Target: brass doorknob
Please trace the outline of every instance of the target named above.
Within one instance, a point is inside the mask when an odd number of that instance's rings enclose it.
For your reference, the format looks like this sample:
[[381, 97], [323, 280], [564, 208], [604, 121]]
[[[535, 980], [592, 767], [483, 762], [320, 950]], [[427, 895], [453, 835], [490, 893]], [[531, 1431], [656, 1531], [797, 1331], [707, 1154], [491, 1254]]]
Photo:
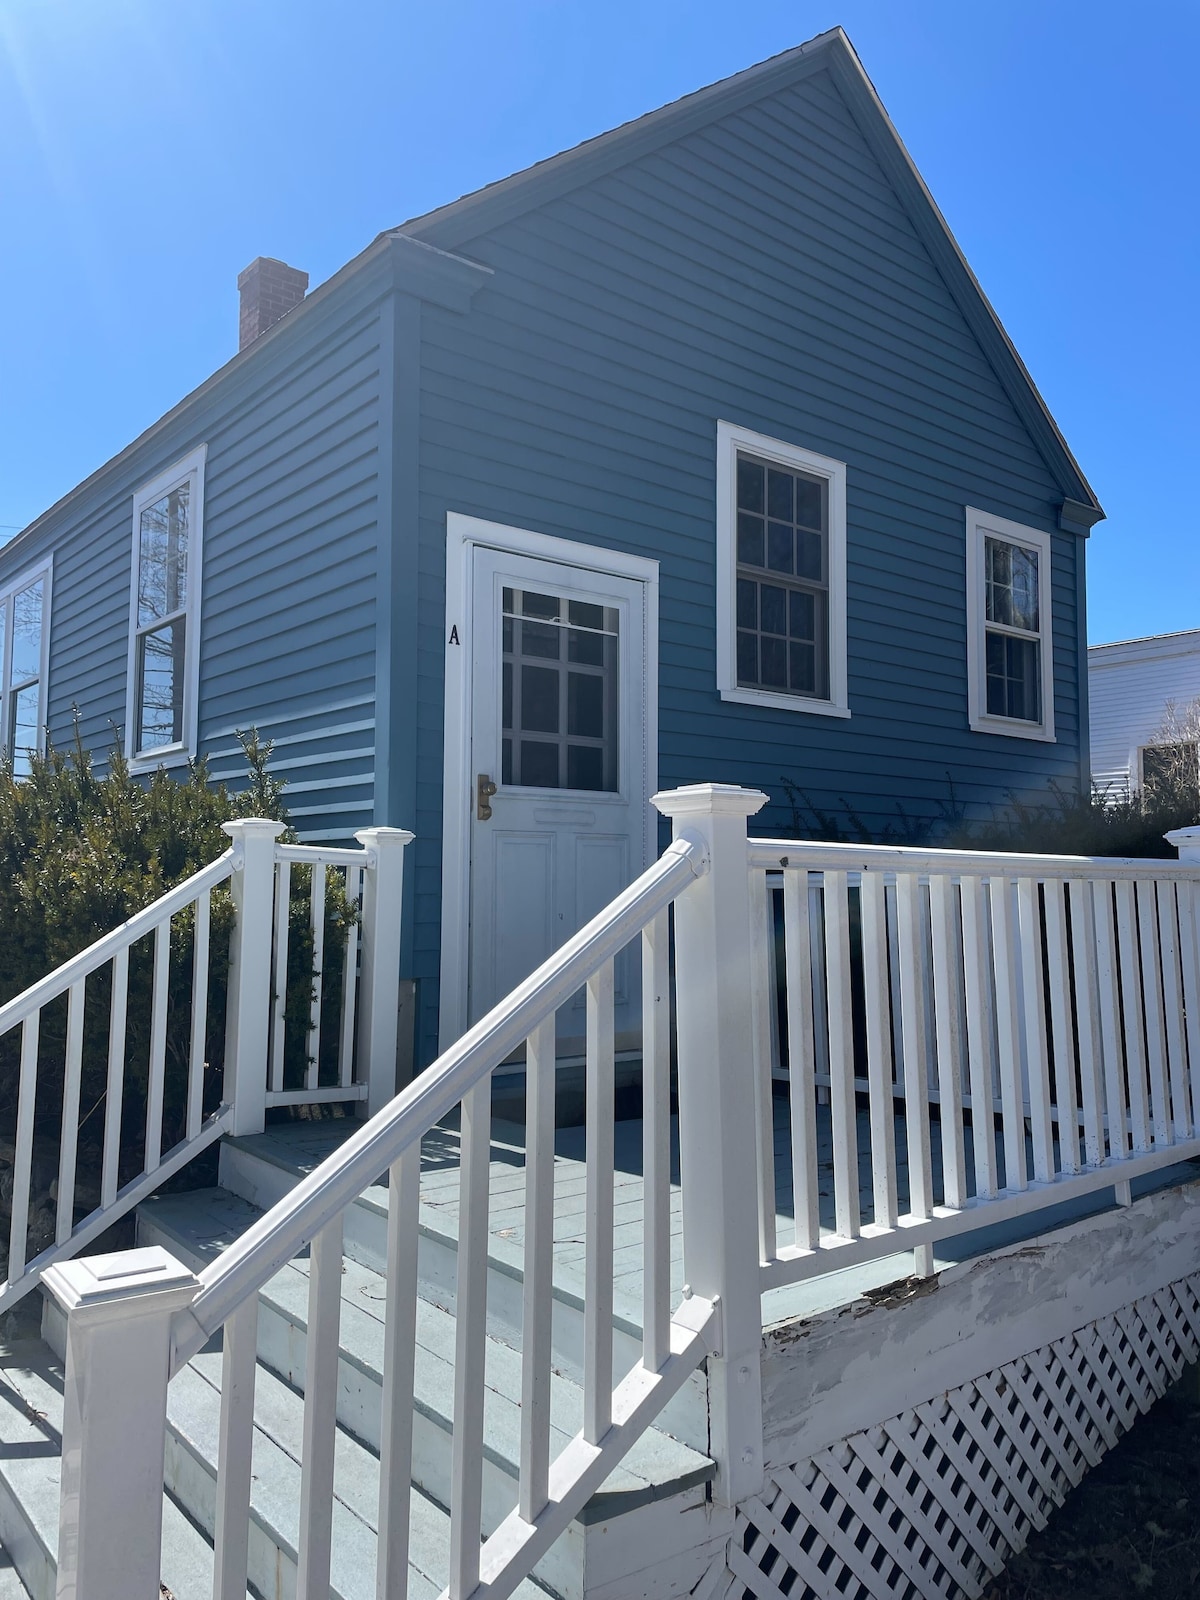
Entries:
[[496, 786], [488, 774], [477, 774], [476, 791], [476, 804], [477, 818], [482, 821], [490, 820], [492, 816], [490, 801], [497, 791]]

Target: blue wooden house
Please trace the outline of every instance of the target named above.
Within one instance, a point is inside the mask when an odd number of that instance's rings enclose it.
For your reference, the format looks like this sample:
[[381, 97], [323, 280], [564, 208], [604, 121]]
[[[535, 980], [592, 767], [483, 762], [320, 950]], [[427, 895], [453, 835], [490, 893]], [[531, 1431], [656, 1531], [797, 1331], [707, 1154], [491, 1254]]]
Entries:
[[0, 550], [2, 736], [19, 767], [32, 743], [69, 740], [73, 717], [98, 753], [120, 736], [135, 769], [206, 755], [217, 778], [242, 770], [234, 730], [255, 726], [271, 740], [301, 837], [334, 840], [375, 822], [416, 831], [404, 960], [418, 991], [422, 1058], [512, 984], [658, 850], [650, 793], [705, 778], [762, 787], [786, 824], [789, 792], [875, 828], [936, 818], [951, 798], [973, 808], [1088, 776], [1083, 543], [1101, 508], [839, 29], [382, 235], [312, 294], [304, 274], [263, 259], [242, 274], [242, 349], [227, 365]]

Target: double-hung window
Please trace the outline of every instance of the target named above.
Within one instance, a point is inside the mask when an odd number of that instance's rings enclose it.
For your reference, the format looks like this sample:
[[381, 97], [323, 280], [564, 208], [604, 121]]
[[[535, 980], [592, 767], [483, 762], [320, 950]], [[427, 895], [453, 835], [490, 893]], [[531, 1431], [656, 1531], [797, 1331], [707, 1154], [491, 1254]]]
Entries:
[[1051, 552], [1049, 535], [968, 507], [967, 511], [968, 671], [969, 726], [979, 731], [1045, 740], [1054, 739], [1051, 604]]
[[845, 641], [845, 465], [811, 451], [720, 422], [718, 426], [718, 687], [724, 699], [803, 712], [847, 716]]
[[50, 566], [25, 572], [0, 592], [0, 750], [11, 760], [13, 773], [19, 777], [29, 774], [31, 753], [44, 751], [50, 608]]
[[127, 751], [135, 765], [147, 765], [194, 756], [195, 742], [204, 467], [205, 452], [203, 447], [140, 490], [134, 497], [132, 585], [128, 690]]

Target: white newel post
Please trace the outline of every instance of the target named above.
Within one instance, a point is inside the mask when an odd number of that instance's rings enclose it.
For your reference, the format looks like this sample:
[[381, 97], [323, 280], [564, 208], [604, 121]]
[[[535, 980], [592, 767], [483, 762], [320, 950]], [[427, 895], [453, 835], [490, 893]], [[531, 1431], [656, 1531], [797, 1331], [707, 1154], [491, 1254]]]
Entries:
[[702, 844], [711, 868], [675, 901], [675, 929], [679, 1113], [685, 1277], [693, 1292], [721, 1300], [721, 1350], [708, 1363], [710, 1448], [717, 1465], [716, 1497], [729, 1506], [761, 1491], [764, 1479], [761, 1374], [762, 1331], [756, 1135], [752, 1056], [750, 893], [746, 821], [767, 802], [764, 793], [732, 786], [704, 784], [657, 794], [651, 803], [673, 821], [674, 835]]
[[1189, 866], [1200, 865], [1200, 826], [1191, 826], [1171, 831], [1164, 835], [1165, 840], [1177, 849], [1180, 864]]
[[363, 875], [359, 1028], [358, 1043], [360, 1067], [368, 1082], [367, 1114], [373, 1117], [397, 1092], [396, 1074], [404, 863], [404, 848], [415, 837], [409, 830], [379, 827], [358, 831], [355, 837], [375, 859]]
[[268, 1042], [270, 1025], [275, 882], [275, 842], [286, 826], [280, 822], [255, 818], [221, 825], [232, 841], [235, 854], [235, 870], [230, 881], [236, 919], [231, 937], [223, 1098], [233, 1107], [230, 1133], [243, 1136], [264, 1131]]
[[67, 1314], [67, 1327], [56, 1600], [159, 1600], [166, 1408], [173, 1316], [192, 1301], [200, 1285], [196, 1277], [159, 1246], [59, 1263], [47, 1268], [42, 1281]]

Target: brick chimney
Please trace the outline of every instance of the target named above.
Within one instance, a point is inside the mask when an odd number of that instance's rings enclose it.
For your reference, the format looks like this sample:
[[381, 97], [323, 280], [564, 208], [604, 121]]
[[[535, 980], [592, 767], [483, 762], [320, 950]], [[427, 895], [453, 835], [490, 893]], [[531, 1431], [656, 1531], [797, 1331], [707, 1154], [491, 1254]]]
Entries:
[[240, 273], [237, 281], [240, 294], [239, 350], [243, 350], [303, 300], [309, 283], [309, 275], [276, 259], [259, 257]]

